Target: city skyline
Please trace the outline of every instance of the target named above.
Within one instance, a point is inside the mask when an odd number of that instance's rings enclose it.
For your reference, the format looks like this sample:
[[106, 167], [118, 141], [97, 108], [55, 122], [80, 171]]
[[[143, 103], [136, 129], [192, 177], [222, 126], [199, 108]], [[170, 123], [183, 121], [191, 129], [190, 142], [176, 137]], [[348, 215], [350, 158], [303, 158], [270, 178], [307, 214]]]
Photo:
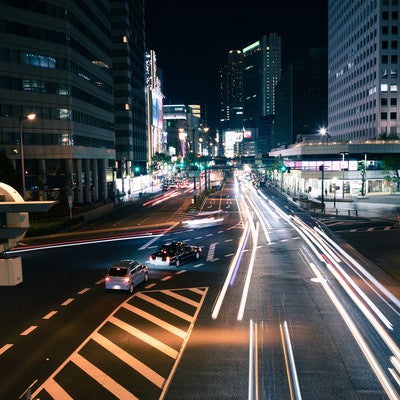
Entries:
[[160, 1], [149, 1], [146, 5], [146, 47], [156, 52], [158, 67], [163, 70], [165, 104], [200, 102], [207, 104], [209, 124], [213, 127], [218, 123], [218, 107], [219, 69], [226, 64], [229, 50], [237, 49], [241, 50], [250, 44], [257, 41], [265, 34], [275, 32], [282, 36], [282, 70], [299, 57], [304, 56], [310, 48], [327, 47], [327, 2], [312, 0], [306, 8], [293, 1], [273, 5], [273, 7], [262, 6], [253, 0], [246, 2], [246, 7], [239, 7], [225, 1], [214, 3], [208, 1], [202, 2], [202, 7], [189, 15], [186, 4], [179, 0], [167, 6]]

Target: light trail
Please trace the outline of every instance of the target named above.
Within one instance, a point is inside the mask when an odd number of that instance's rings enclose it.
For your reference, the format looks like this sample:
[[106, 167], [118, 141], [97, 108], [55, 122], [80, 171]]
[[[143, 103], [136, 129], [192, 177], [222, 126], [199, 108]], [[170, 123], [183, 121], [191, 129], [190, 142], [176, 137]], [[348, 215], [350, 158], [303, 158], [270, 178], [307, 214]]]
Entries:
[[313, 263], [309, 263], [310, 266], [314, 273], [320, 280], [320, 282], [328, 296], [342, 317], [360, 348], [368, 362], [382, 386], [385, 392], [390, 400], [399, 400], [400, 398], [398, 394], [394, 388], [380, 365], [355, 324], [343, 306], [330, 287], [328, 283], [323, 277], [318, 268]]
[[[385, 302], [398, 316], [398, 312], [376, 291], [378, 290], [391, 300], [394, 305], [399, 306], [399, 300], [337, 244], [318, 228], [307, 225], [297, 217], [291, 217], [278, 208], [276, 212], [290, 225], [298, 232], [317, 259], [325, 264], [330, 272], [345, 291], [349, 297], [362, 313], [378, 335], [394, 355], [391, 359], [395, 369], [388, 367], [388, 371], [398, 385], [400, 378], [395, 368], [399, 366], [400, 352], [398, 345], [387, 332], [384, 326], [393, 331], [393, 325], [383, 313], [344, 269], [340, 264], [344, 262]], [[367, 344], [366, 340], [332, 290], [329, 286], [329, 281], [325, 279], [314, 264], [310, 263], [318, 281], [322, 284], [326, 292], [346, 323], [385, 392], [391, 400], [400, 398], [384, 369], [380, 364]]]
[[224, 282], [224, 284], [217, 298], [216, 303], [213, 309], [212, 314], [212, 319], [216, 319], [218, 316], [223, 302], [233, 273], [234, 271], [240, 255], [243, 250], [243, 245], [249, 229], [249, 225], [250, 224], [246, 223], [245, 228], [238, 246], [238, 248], [232, 261], [229, 268], [228, 274]]
[[293, 352], [291, 341], [288, 329], [287, 323], [285, 320], [282, 327], [280, 323], [281, 340], [282, 339], [284, 353], [287, 372], [288, 374], [290, 393], [292, 399], [298, 400], [302, 399], [298, 378]]
[[[352, 257], [336, 243], [329, 238], [325, 233], [321, 231], [317, 228], [313, 228], [322, 236], [344, 257], [366, 278], [382, 293], [394, 304], [400, 309], [400, 300], [396, 297], [388, 290], [374, 277], [367, 271]], [[398, 316], [400, 314], [395, 310], [388, 304]], [[372, 288], [375, 292], [377, 291]]]
[[254, 228], [253, 237], [253, 248], [250, 261], [249, 264], [243, 291], [238, 314], [237, 318], [240, 322], [243, 318], [245, 305], [247, 300], [250, 283], [254, 267], [255, 255], [257, 250], [258, 242], [258, 238], [259, 224], [257, 223], [255, 230]]
[[15, 254], [25, 252], [30, 252], [58, 248], [89, 245], [107, 242], [120, 241], [139, 239], [147, 238], [152, 237], [150, 238], [156, 239], [163, 235], [161, 234], [146, 234], [144, 235], [131, 236], [107, 237], [87, 240], [66, 242], [57, 243], [45, 245], [29, 246], [21, 248], [17, 248], [7, 251], [7, 255]]

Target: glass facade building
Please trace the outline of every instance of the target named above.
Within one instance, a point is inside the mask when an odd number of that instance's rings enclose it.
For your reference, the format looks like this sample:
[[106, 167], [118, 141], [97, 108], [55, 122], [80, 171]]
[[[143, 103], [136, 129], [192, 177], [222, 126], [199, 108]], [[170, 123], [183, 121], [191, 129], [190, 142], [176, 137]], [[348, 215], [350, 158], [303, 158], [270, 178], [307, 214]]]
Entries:
[[400, 132], [399, 57], [400, 59], [399, 45], [400, 41], [399, 22], [400, 5], [398, 0], [329, 0], [328, 17], [328, 51], [329, 55], [328, 64], [328, 128], [330, 136], [340, 140], [392, 139], [399, 137]]

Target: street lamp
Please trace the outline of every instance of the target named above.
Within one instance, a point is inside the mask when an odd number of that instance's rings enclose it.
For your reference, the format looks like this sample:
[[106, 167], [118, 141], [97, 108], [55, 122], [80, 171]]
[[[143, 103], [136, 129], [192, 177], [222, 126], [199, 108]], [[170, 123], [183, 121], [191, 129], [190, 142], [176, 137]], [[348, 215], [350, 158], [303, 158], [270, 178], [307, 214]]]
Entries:
[[333, 187], [334, 203], [334, 208], [336, 208], [336, 187], [337, 189], [336, 182], [337, 178], [335, 177], [334, 176], [332, 180], [333, 182]]
[[340, 154], [342, 157], [342, 167], [341, 165], [342, 173], [342, 199], [344, 199], [345, 187], [345, 170], [344, 166], [345, 158], [346, 154], [348, 157], [349, 153], [345, 152], [340, 153]]
[[326, 137], [326, 141], [328, 144], [329, 135], [327, 129], [325, 127], [321, 127], [319, 130], [319, 135], [320, 133], [321, 137]]
[[23, 121], [27, 119], [30, 121], [32, 121], [36, 119], [36, 114], [32, 113], [28, 114], [25, 119], [23, 116], [19, 118], [19, 140], [20, 152], [21, 170], [22, 176], [21, 174], [22, 182], [22, 196], [25, 201], [26, 184], [25, 181], [25, 164], [24, 153], [23, 132]]
[[320, 172], [321, 170], [321, 210], [324, 214], [325, 210], [324, 193], [324, 164], [321, 164], [319, 167]]

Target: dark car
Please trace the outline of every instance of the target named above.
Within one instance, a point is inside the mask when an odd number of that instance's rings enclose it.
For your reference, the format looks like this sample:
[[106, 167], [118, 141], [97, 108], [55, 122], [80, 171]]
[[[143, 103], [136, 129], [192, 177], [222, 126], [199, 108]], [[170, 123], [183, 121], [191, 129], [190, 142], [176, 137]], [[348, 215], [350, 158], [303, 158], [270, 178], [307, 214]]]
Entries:
[[157, 251], [151, 255], [149, 259], [149, 263], [156, 265], [174, 265], [178, 267], [184, 262], [188, 260], [195, 259], [199, 259], [201, 251], [201, 247], [193, 245], [190, 245], [180, 241], [174, 241], [167, 244], [161, 245]]
[[125, 290], [133, 293], [135, 287], [141, 283], [146, 282], [149, 278], [149, 272], [147, 266], [146, 266], [135, 260], [121, 260], [108, 268], [107, 274], [105, 278], [105, 287], [107, 291], [114, 290]]

